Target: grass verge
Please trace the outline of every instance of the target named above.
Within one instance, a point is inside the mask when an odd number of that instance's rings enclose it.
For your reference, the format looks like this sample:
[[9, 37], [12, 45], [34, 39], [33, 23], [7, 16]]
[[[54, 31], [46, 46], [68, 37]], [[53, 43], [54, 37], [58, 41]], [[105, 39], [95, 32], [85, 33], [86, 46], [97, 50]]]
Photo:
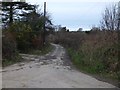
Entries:
[[[47, 45], [43, 46], [44, 47], [39, 50], [35, 49], [37, 50], [33, 49], [30, 49], [29, 52], [25, 53], [27, 54], [38, 55], [44, 55], [50, 52], [53, 48], [54, 47], [50, 44], [45, 44]], [[22, 62], [23, 61], [21, 56], [17, 53], [12, 59], [3, 59], [2, 63], [2, 67], [4, 67], [14, 64], [18, 62]]]
[[2, 67], [4, 67], [14, 64], [18, 62], [21, 62], [22, 61], [22, 57], [17, 53], [12, 59], [3, 59], [2, 62]]
[[89, 55], [85, 55], [81, 52], [75, 51], [74, 49], [68, 48], [67, 50], [69, 55], [71, 59], [73, 64], [74, 64], [76, 68], [82, 72], [90, 75], [100, 80], [108, 82], [119, 87], [120, 87], [120, 72], [109, 72], [107, 71], [105, 66], [104, 63], [99, 61], [99, 56], [98, 58], [97, 56], [98, 59], [95, 59], [93, 62], [90, 58]]

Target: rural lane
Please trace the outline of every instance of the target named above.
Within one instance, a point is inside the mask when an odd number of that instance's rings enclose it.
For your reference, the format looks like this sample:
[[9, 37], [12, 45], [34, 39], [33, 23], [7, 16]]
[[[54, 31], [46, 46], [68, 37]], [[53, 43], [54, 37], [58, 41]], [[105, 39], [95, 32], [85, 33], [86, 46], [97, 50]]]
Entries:
[[30, 55], [25, 54], [21, 54], [25, 61], [6, 67], [2, 70], [2, 88], [114, 88], [116, 87], [108, 83], [100, 81], [94, 78], [93, 77], [80, 72], [73, 68], [70, 61], [69, 62], [69, 58], [66, 53], [65, 49], [61, 46], [56, 44], [51, 44], [54, 46], [54, 50], [44, 56]]

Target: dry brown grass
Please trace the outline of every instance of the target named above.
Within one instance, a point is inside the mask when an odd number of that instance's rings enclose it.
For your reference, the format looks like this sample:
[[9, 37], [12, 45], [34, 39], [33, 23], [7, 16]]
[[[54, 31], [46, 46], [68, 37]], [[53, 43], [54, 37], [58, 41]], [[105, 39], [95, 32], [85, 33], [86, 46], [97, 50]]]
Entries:
[[[90, 72], [96, 73], [100, 73], [104, 72], [107, 73], [112, 73], [112, 76], [115, 73], [120, 73], [120, 61], [119, 57], [120, 43], [118, 41], [118, 31], [114, 31], [110, 30], [112, 31], [99, 31], [81, 32], [57, 32], [55, 41], [53, 42], [61, 44], [67, 48], [68, 48], [68, 51], [73, 61], [79, 68], [88, 67], [86, 70]], [[116, 76], [120, 79], [120, 75]]]

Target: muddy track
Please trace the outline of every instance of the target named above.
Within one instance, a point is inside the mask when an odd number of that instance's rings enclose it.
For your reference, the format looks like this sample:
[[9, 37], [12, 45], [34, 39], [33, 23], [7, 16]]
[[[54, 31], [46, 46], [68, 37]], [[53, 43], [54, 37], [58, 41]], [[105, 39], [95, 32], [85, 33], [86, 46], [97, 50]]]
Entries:
[[25, 54], [21, 54], [25, 61], [20, 63], [15, 64], [7, 67], [2, 70], [2, 76], [3, 80], [2, 85], [3, 88], [114, 88], [116, 87], [112, 85], [105, 82], [100, 81], [90, 76], [85, 74], [78, 71], [73, 68], [68, 56], [67, 55], [64, 48], [62, 46], [55, 44], [51, 44], [54, 46], [54, 50], [44, 56], [32, 55]]

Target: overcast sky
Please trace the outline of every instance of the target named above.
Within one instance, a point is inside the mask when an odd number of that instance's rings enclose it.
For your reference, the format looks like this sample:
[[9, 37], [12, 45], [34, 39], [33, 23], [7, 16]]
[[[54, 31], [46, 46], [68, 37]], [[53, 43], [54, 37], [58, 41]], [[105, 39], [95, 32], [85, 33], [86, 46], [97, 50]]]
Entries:
[[113, 3], [115, 3], [119, 1], [120, 0], [25, 0], [28, 2], [32, 4], [35, 4], [40, 5], [41, 9], [43, 9], [43, 3], [46, 2], [47, 2], [47, 13], [48, 11], [51, 15], [53, 24], [58, 25], [66, 26], [68, 29], [73, 30], [78, 30], [78, 28], [84, 28], [82, 29], [86, 30], [90, 29], [93, 25], [98, 26], [100, 21], [102, 17], [100, 16], [102, 16], [102, 12], [104, 12], [105, 7], [111, 5]]

